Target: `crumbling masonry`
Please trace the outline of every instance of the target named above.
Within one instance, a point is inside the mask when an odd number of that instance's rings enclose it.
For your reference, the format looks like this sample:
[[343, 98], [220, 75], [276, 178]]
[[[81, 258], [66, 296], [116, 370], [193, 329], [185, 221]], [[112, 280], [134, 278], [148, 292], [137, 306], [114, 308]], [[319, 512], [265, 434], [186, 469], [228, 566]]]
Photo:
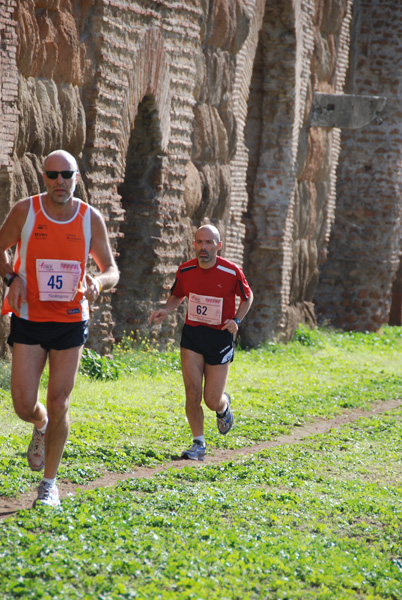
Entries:
[[[388, 321], [394, 289], [393, 319], [400, 320], [399, 268], [401, 204], [400, 150], [402, 145], [399, 88], [401, 71], [402, 9], [396, 1], [366, 0], [11, 0], [0, 0], [0, 105], [2, 134], [0, 138], [0, 216], [2, 220], [17, 199], [43, 190], [40, 176], [45, 155], [61, 147], [78, 157], [82, 178], [76, 194], [103, 212], [122, 277], [115, 292], [104, 295], [94, 310], [89, 345], [102, 352], [111, 352], [113, 341], [133, 332], [147, 333], [147, 315], [167, 296], [178, 264], [191, 256], [194, 229], [209, 220], [219, 227], [224, 238], [223, 255], [242, 265], [255, 294], [255, 302], [241, 329], [242, 344], [253, 346], [272, 338], [289, 338], [300, 322], [324, 321], [346, 329], [375, 330]], [[152, 334], [166, 341], [175, 339], [184, 313], [179, 311]], [[9, 317], [0, 323], [3, 353]]]

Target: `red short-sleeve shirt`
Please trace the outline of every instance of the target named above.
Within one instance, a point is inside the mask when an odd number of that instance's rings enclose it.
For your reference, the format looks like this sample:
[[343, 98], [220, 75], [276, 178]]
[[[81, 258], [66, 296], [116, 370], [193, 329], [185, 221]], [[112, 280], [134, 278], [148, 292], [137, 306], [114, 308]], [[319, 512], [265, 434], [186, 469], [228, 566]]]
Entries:
[[251, 290], [242, 270], [234, 263], [217, 255], [217, 260], [214, 266], [208, 269], [204, 269], [199, 266], [197, 258], [195, 258], [182, 264], [178, 269], [173, 287], [172, 285], [171, 293], [180, 298], [189, 297], [191, 293], [210, 297], [214, 299], [222, 299], [222, 311], [221, 322], [217, 324], [204, 323], [190, 319], [188, 311], [186, 317], [186, 324], [196, 326], [204, 324], [220, 330], [227, 319], [232, 319], [235, 314], [236, 306], [235, 299], [237, 295], [243, 300], [247, 300], [250, 295]]

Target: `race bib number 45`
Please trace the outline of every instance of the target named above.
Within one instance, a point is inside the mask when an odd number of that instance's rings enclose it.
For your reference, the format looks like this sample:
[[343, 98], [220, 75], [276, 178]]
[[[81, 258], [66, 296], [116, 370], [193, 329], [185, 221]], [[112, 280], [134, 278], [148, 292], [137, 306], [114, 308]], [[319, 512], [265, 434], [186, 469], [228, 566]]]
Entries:
[[188, 315], [190, 320], [212, 325], [221, 325], [222, 313], [223, 300], [222, 298], [207, 296], [191, 293], [189, 294]]
[[81, 265], [79, 261], [69, 260], [37, 259], [36, 264], [38, 288], [39, 288], [39, 297], [41, 301], [62, 301], [67, 302], [73, 300], [76, 294], [81, 275]]

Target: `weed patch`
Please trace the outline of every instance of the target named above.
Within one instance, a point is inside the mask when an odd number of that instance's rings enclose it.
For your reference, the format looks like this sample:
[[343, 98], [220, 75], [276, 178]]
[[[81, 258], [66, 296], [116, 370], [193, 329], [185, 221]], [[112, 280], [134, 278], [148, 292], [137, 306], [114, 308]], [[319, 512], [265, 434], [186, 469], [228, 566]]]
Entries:
[[[363, 419], [328, 434], [314, 436], [299, 444], [273, 448], [215, 465], [189, 466], [157, 474], [150, 480], [132, 478], [114, 487], [83, 493], [63, 500], [60, 510], [38, 507], [1, 522], [0, 599], [123, 600], [128, 599], [267, 600], [402, 599], [402, 413], [401, 409]], [[316, 417], [330, 418], [347, 408], [369, 408], [372, 402], [400, 397], [402, 374], [400, 329], [387, 327], [377, 334], [344, 334], [319, 329], [312, 331], [300, 328], [289, 345], [270, 343], [249, 351], [237, 350], [227, 388], [232, 397], [235, 425], [229, 436], [219, 436], [214, 415], [206, 412], [205, 426], [208, 451], [245, 447], [256, 442], [273, 439]], [[58, 476], [79, 484], [91, 481], [107, 470], [122, 473], [138, 465], [152, 466], [168, 461], [188, 445], [190, 435], [184, 412], [184, 401], [178, 348], [161, 352], [146, 339], [136, 343], [125, 338], [108, 361], [88, 354], [83, 362], [71, 403], [71, 432]], [[0, 395], [0, 494], [15, 497], [37, 484], [41, 476], [26, 467], [26, 451], [32, 428], [20, 421], [13, 412], [9, 389], [9, 366], [5, 362], [0, 369], [4, 382]], [[44, 400], [47, 375], [45, 371], [40, 390]]]
[[[401, 353], [402, 341], [399, 329], [388, 327], [380, 334], [344, 334], [317, 329], [313, 331], [300, 328], [293, 341], [286, 345], [267, 343], [260, 348], [247, 351], [238, 350], [229, 377], [228, 390], [232, 397], [235, 426], [229, 436], [219, 436], [214, 415], [206, 409], [205, 428], [208, 452], [213, 453], [214, 448], [237, 449], [257, 442], [274, 439], [317, 417], [331, 418], [346, 408], [368, 408], [373, 401], [399, 397], [402, 375]], [[184, 396], [178, 348], [161, 352], [147, 340], [135, 341], [125, 338], [116, 348], [112, 359], [101, 359], [87, 350], [71, 401], [71, 431], [59, 475], [81, 484], [92, 480], [106, 470], [118, 472], [128, 471], [139, 465], [155, 465], [180, 455], [191, 439], [184, 411]], [[0, 494], [12, 496], [28, 489], [38, 479], [25, 467], [25, 453], [31, 434], [31, 426], [23, 423], [14, 415], [9, 391], [5, 388], [0, 393], [0, 459], [4, 467], [0, 476]], [[47, 371], [41, 389], [42, 401], [45, 401]], [[10, 369], [3, 365], [4, 373]]]
[[[60, 510], [24, 511], [3, 525], [1, 583], [2, 598], [42, 598], [44, 584], [49, 598], [129, 598], [270, 599], [285, 598], [338, 599], [355, 598], [400, 599], [402, 592], [402, 575], [400, 565], [402, 542], [402, 481], [400, 447], [402, 425], [400, 410], [375, 419], [364, 419], [339, 431], [311, 438], [300, 445], [266, 450], [257, 455], [217, 465], [168, 471], [157, 475], [151, 481], [131, 479], [110, 490], [95, 490], [64, 501]], [[389, 461], [396, 474], [391, 484], [386, 472], [377, 472], [374, 480], [366, 481], [360, 477], [379, 459]], [[342, 466], [346, 460], [351, 470], [345, 478]]]

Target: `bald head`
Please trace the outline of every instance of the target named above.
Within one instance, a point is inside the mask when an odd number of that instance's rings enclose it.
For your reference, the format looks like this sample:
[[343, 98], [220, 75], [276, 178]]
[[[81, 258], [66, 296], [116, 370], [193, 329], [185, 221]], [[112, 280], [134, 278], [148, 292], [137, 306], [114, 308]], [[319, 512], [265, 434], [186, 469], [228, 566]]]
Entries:
[[76, 159], [69, 152], [62, 150], [56, 150], [48, 155], [45, 161], [44, 166], [43, 179], [47, 194], [44, 198], [44, 201], [50, 203], [51, 206], [59, 206], [57, 207], [65, 206], [73, 201], [73, 196], [79, 177], [78, 167]]
[[196, 232], [194, 243], [195, 251], [199, 266], [202, 268], [210, 268], [215, 265], [217, 253], [221, 247], [220, 235], [218, 229], [214, 226], [210, 224], [201, 226]]
[[218, 245], [221, 242], [219, 230], [213, 225], [211, 224], [207, 224], [198, 228], [195, 237], [197, 237], [197, 234], [201, 232], [205, 232], [205, 233], [210, 235], [213, 238]]
[[75, 157], [68, 152], [63, 150], [57, 150], [50, 153], [45, 160], [44, 167], [44, 171], [53, 169], [52, 165], [57, 164], [61, 164], [64, 166], [59, 170], [71, 170], [78, 171], [78, 165]]

